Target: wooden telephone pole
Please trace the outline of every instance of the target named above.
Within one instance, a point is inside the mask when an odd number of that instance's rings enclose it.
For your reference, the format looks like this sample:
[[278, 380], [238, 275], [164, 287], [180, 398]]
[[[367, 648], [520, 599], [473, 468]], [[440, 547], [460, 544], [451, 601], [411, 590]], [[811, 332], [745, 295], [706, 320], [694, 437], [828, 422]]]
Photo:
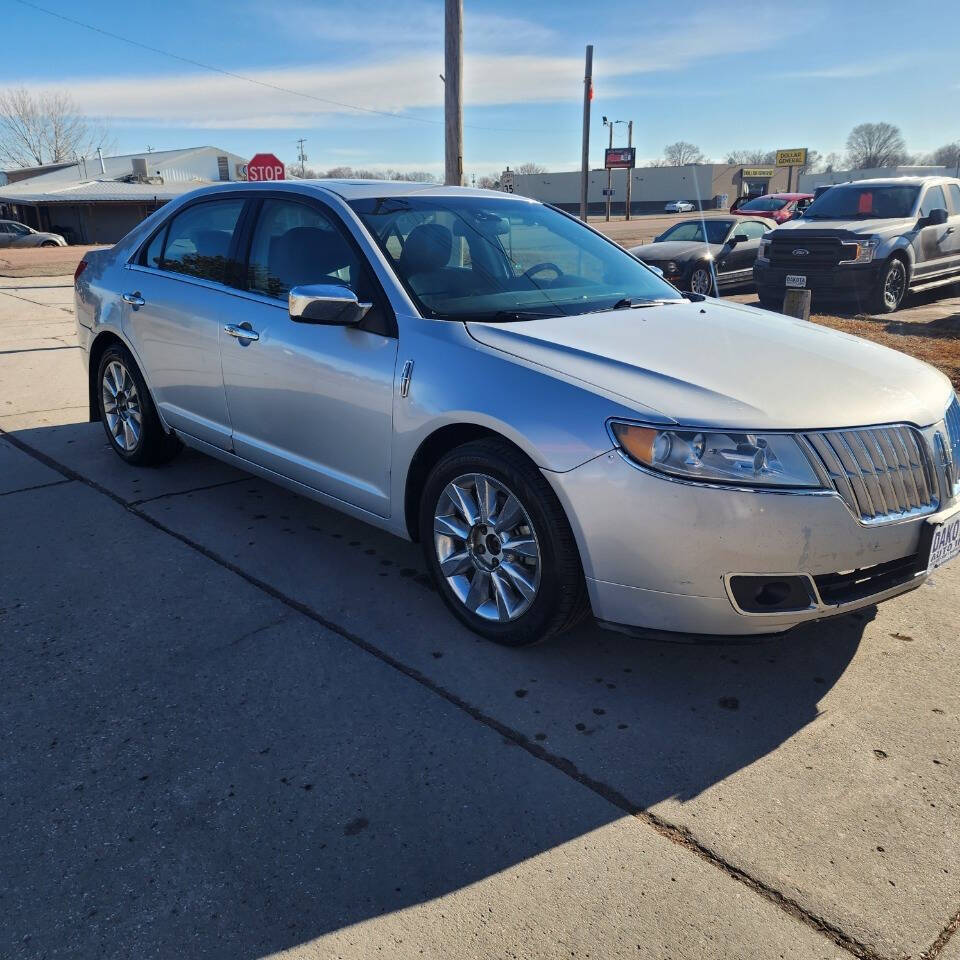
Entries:
[[588, 206], [589, 145], [590, 127], [590, 110], [592, 95], [592, 79], [593, 45], [586, 45], [586, 52], [584, 86], [583, 121], [582, 159], [581, 180], [580, 219], [586, 222]]
[[445, 72], [444, 76], [445, 96], [445, 184], [461, 186], [463, 182], [462, 90], [462, 71], [463, 11], [462, 0], [445, 0]]

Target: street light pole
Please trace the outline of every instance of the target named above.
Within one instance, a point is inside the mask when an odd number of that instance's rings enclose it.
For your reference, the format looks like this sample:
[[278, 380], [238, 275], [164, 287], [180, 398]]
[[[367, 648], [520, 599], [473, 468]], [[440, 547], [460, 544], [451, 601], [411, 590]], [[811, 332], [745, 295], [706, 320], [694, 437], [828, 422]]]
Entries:
[[586, 222], [588, 214], [589, 137], [590, 133], [590, 111], [592, 96], [592, 79], [593, 45], [587, 45], [585, 57], [582, 146], [581, 181], [580, 212], [580, 219]]
[[445, 98], [445, 184], [461, 186], [463, 178], [462, 97], [462, 69], [463, 11], [462, 0], [445, 0], [445, 71], [444, 76]]
[[[628, 167], [626, 171], [626, 200], [625, 219], [630, 221], [631, 215], [632, 189], [632, 177], [633, 167]], [[628, 123], [628, 148], [632, 148], [633, 144], [633, 122], [631, 119]]]
[[[608, 223], [611, 217], [612, 185], [612, 170], [608, 165], [607, 170], [608, 177], [607, 182], [606, 209], [606, 214], [605, 218]], [[606, 117], [603, 122], [609, 126], [609, 146], [612, 150], [613, 144], [613, 133], [614, 121], [608, 121]]]

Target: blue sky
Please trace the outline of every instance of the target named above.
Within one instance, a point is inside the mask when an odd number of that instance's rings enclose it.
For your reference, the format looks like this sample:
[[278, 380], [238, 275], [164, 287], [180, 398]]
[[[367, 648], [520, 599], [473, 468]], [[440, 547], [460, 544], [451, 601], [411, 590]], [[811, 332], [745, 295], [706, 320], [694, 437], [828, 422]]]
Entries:
[[[465, 2], [465, 167], [468, 177], [533, 160], [556, 170], [579, 166], [583, 54], [586, 42], [596, 47], [591, 160], [600, 165], [605, 138], [600, 115], [634, 120], [639, 159], [655, 158], [667, 142], [686, 138], [717, 159], [731, 149], [809, 146], [824, 152], [841, 151], [849, 129], [858, 122], [884, 120], [900, 125], [911, 151], [927, 151], [960, 137], [960, 38], [954, 4], [944, 0], [910, 3], [909, 18], [888, 0], [786, 4], [726, 3], [560, 2]], [[119, 153], [211, 143], [244, 155], [267, 150], [292, 163], [298, 136], [306, 137], [310, 165], [322, 168], [340, 164], [442, 171], [443, 0], [316, 2], [285, 0], [147, 4], [101, 0], [96, 4], [40, 0], [43, 7], [180, 55], [296, 91], [417, 119], [360, 113], [225, 77], [66, 23], [13, 0], [0, 0], [0, 24], [5, 35], [23, 40], [6, 44], [0, 63], [0, 86], [68, 89], [88, 113], [105, 118]], [[625, 142], [625, 127], [617, 127], [618, 142]]]

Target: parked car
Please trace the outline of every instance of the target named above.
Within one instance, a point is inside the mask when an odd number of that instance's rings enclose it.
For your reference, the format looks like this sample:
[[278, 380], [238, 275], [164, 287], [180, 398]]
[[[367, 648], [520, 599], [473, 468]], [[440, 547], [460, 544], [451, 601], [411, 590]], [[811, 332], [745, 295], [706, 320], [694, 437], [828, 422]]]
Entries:
[[697, 209], [693, 203], [686, 201], [678, 200], [666, 204], [665, 209], [666, 212], [674, 212], [678, 213], [691, 212]]
[[773, 220], [778, 223], [783, 223], [803, 213], [813, 199], [813, 195], [804, 193], [780, 193], [760, 196], [741, 205], [731, 212], [739, 216], [760, 216]]
[[872, 313], [891, 313], [900, 306], [907, 292], [945, 287], [960, 280], [960, 179], [939, 177], [913, 178], [904, 177], [856, 181], [832, 186], [809, 207], [801, 220], [782, 225], [764, 243], [753, 271], [762, 303], [772, 308], [781, 303], [786, 287], [810, 288], [814, 299], [845, 302]]
[[186, 194], [157, 211], [111, 249], [86, 254], [75, 275], [76, 330], [88, 369], [91, 410], [119, 458], [135, 466], [163, 462], [186, 444], [403, 537], [418, 539], [441, 598], [464, 625], [508, 646], [535, 642], [570, 627], [589, 611], [605, 626], [716, 634], [763, 634], [866, 606], [916, 587], [960, 549], [960, 405], [946, 376], [913, 358], [834, 331], [742, 305], [681, 294], [625, 250], [574, 217], [530, 199], [494, 192], [395, 182], [293, 181], [217, 185]]
[[55, 233], [40, 232], [24, 224], [10, 220], [0, 220], [0, 248], [11, 247], [39, 247], [67, 246], [66, 241], [63, 236]]
[[777, 225], [773, 222], [754, 218], [715, 217], [687, 220], [674, 224], [650, 243], [630, 248], [630, 252], [644, 262], [661, 270], [664, 277], [680, 289], [707, 295], [715, 293], [719, 289], [753, 283], [753, 265], [763, 236]]

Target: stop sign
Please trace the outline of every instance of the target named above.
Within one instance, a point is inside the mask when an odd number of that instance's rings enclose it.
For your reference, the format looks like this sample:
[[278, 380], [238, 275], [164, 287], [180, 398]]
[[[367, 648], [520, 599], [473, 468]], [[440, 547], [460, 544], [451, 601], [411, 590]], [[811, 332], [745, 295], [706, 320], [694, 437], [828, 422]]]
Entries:
[[269, 153], [257, 153], [249, 162], [247, 166], [247, 181], [272, 181], [285, 179], [284, 167], [280, 160], [274, 155]]

